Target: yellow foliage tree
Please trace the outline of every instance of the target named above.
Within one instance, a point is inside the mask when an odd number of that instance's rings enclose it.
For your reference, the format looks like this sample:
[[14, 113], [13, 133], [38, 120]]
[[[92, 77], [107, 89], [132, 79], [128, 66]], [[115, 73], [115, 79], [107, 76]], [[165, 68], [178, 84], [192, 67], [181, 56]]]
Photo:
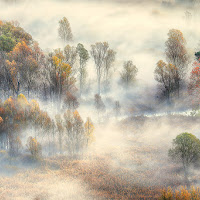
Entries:
[[86, 123], [84, 124], [86, 137], [87, 137], [87, 143], [90, 144], [94, 141], [94, 136], [93, 131], [94, 133], [95, 128], [90, 118], [88, 116]]
[[20, 107], [25, 108], [30, 105], [29, 104], [29, 103], [26, 98], [23, 94], [19, 94], [17, 98], [17, 102]]
[[4, 124], [3, 123], [3, 120], [1, 116], [0, 117], [0, 125]]
[[37, 157], [41, 155], [41, 146], [38, 141], [34, 138], [33, 137], [29, 137], [27, 143], [27, 147], [31, 154], [34, 158], [39, 158]]

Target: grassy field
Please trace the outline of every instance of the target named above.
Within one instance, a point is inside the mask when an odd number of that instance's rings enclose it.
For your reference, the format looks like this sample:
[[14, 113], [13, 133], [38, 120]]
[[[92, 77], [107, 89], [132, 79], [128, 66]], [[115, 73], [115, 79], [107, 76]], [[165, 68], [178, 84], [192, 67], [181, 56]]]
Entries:
[[[175, 189], [178, 190], [184, 185], [183, 173], [181, 164], [172, 163], [168, 157], [168, 149], [171, 145], [172, 139], [180, 132], [187, 130], [191, 127], [191, 131], [198, 135], [199, 123], [199, 118], [172, 116], [169, 118], [164, 117], [154, 118], [137, 118], [126, 120], [118, 124], [113, 124], [106, 127], [98, 127], [97, 132], [96, 142], [82, 158], [73, 160], [64, 156], [44, 157], [37, 161], [31, 161], [30, 155], [22, 155], [16, 158], [10, 159], [6, 152], [1, 152], [0, 185], [0, 199], [6, 200], [17, 199], [37, 200], [92, 199], [159, 199], [165, 194], [166, 199], [175, 198]], [[190, 178], [191, 185], [197, 186], [200, 175], [198, 174], [199, 165], [191, 167]], [[169, 187], [173, 188], [171, 192], [167, 189]], [[187, 199], [192, 199], [190, 195]], [[163, 189], [166, 189], [164, 194]]]

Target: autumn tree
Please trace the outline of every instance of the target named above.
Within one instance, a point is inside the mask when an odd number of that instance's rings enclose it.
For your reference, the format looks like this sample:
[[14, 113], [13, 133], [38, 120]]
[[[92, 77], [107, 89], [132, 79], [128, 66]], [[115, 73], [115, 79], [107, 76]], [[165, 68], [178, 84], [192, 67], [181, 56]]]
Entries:
[[11, 89], [13, 91], [13, 95], [14, 95], [18, 96], [20, 88], [20, 75], [17, 64], [14, 60], [11, 62], [8, 60], [7, 59], [5, 63], [6, 75], [6, 80], [8, 81], [9, 89]]
[[94, 140], [94, 132], [95, 128], [93, 123], [89, 117], [88, 116], [87, 120], [84, 125], [85, 129], [86, 139], [87, 145], [90, 145]]
[[65, 98], [67, 92], [74, 92], [76, 89], [75, 84], [76, 80], [73, 75], [72, 71], [73, 71], [72, 67], [67, 63], [66, 62], [66, 58], [63, 51], [60, 49], [55, 49], [54, 52], [49, 53], [46, 58], [42, 70], [41, 70], [44, 81], [45, 87], [45, 96], [47, 93], [47, 89], [48, 89], [50, 97], [52, 101], [57, 103], [58, 101], [58, 108], [60, 108], [62, 103], [61, 100]]
[[28, 45], [32, 43], [33, 41], [32, 36], [26, 32], [23, 28], [20, 27], [18, 22], [13, 22], [15, 21], [9, 22], [2, 22], [1, 20], [0, 25], [0, 51], [3, 51], [8, 52], [12, 51], [16, 44], [23, 41], [27, 43]]
[[[55, 56], [52, 57], [53, 61], [53, 64], [55, 68], [55, 73], [56, 77], [55, 77], [57, 94], [58, 100], [58, 105], [60, 108], [61, 102], [63, 91], [63, 87], [65, 83], [65, 82], [69, 80], [69, 77], [71, 73], [71, 69], [70, 65], [65, 63], [64, 61], [64, 57], [62, 53], [63, 52], [59, 52], [61, 51], [57, 52]], [[68, 88], [68, 85], [67, 86]], [[68, 92], [68, 89], [67, 90]]]
[[154, 72], [155, 76], [155, 80], [158, 81], [158, 82], [161, 86], [163, 93], [167, 99], [168, 101], [168, 103], [170, 103], [172, 95], [176, 87], [176, 83], [177, 71], [175, 66], [171, 64], [166, 64], [164, 61], [160, 60], [157, 64], [157, 66]]
[[125, 63], [124, 61], [123, 70], [120, 74], [121, 76], [121, 81], [124, 86], [128, 89], [131, 85], [132, 84], [135, 82], [137, 73], [138, 71], [137, 67], [134, 65], [132, 61], [126, 61]]
[[65, 17], [63, 17], [59, 22], [59, 26], [58, 33], [61, 40], [65, 43], [69, 41], [72, 41], [73, 39], [73, 37], [70, 24], [67, 18]]
[[168, 39], [165, 44], [166, 46], [165, 55], [166, 53], [166, 58], [168, 62], [169, 63], [175, 66], [177, 75], [176, 76], [175, 83], [175, 87], [177, 92], [178, 98], [180, 94], [180, 89], [181, 85], [184, 81], [186, 74], [189, 62], [189, 56], [186, 47], [186, 41], [184, 37], [183, 38], [183, 34], [180, 30], [172, 29], [171, 29], [168, 34]]
[[79, 74], [79, 78], [80, 90], [80, 94], [81, 96], [84, 86], [87, 72], [86, 71], [86, 65], [89, 59], [89, 54], [87, 50], [88, 49], [85, 49], [84, 45], [79, 43], [80, 44], [78, 44], [76, 49], [78, 54], [79, 60], [79, 69], [78, 67]]
[[10, 155], [14, 156], [18, 153], [21, 146], [20, 133], [27, 125], [26, 121], [27, 123], [28, 116], [26, 112], [28, 108], [29, 105], [24, 95], [20, 94], [17, 98], [17, 99], [12, 98], [14, 97], [10, 97], [4, 102], [3, 107], [0, 114], [2, 117], [4, 121], [4, 129], [5, 135], [4, 140], [7, 142], [6, 147], [9, 151]]
[[[112, 61], [113, 63], [113, 58], [112, 59], [109, 57], [113, 57], [114, 52], [109, 48], [109, 44], [106, 42], [99, 42], [91, 46], [91, 50], [90, 53], [95, 63], [96, 70], [98, 83], [98, 93], [100, 96], [101, 90], [101, 83], [103, 75], [108, 73], [106, 71], [108, 70], [109, 71]], [[107, 59], [107, 63], [106, 61]], [[106, 68], [107, 66], [107, 69]]]
[[68, 110], [70, 110], [74, 111], [79, 107], [79, 103], [76, 96], [69, 92], [68, 93], [67, 91], [66, 96], [64, 100], [66, 106]]
[[65, 63], [69, 64], [73, 69], [75, 63], [77, 59], [77, 52], [76, 47], [75, 47], [68, 45], [64, 48]]
[[[36, 81], [37, 74], [38, 70], [38, 64], [34, 57], [32, 49], [23, 41], [21, 42], [19, 42], [15, 47], [9, 54], [9, 58], [7, 62], [7, 64], [11, 69], [11, 73], [14, 69], [16, 72], [14, 73], [16, 78], [17, 74], [18, 75], [20, 80], [19, 79], [19, 83], [27, 90], [28, 99], [29, 97], [31, 88]], [[12, 72], [11, 75], [12, 77]]]
[[34, 159], [36, 159], [40, 157], [42, 152], [42, 148], [40, 144], [37, 140], [35, 140], [37, 139], [30, 136], [27, 141], [27, 147]]
[[72, 158], [75, 157], [76, 157], [81, 154], [84, 148], [86, 140], [84, 133], [84, 128], [83, 121], [78, 112], [79, 111], [76, 111], [72, 112], [68, 110], [64, 115], [66, 131], [66, 145], [68, 153]]
[[191, 71], [190, 75], [190, 79], [188, 89], [189, 93], [192, 98], [192, 103], [194, 107], [199, 108], [200, 92], [200, 63], [196, 61], [197, 62], [194, 62], [192, 71]]
[[198, 161], [200, 157], [200, 140], [195, 136], [190, 133], [186, 133], [188, 132], [178, 135], [173, 141], [173, 146], [169, 151], [169, 157], [173, 160], [178, 161], [176, 162], [181, 162], [183, 166], [184, 173], [186, 184], [188, 184], [188, 172], [190, 165]]

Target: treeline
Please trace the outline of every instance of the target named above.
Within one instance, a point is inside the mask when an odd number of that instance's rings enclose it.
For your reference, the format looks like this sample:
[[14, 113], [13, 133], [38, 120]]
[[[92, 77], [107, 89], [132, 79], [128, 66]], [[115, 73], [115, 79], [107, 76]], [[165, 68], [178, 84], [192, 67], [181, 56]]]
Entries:
[[[0, 22], [0, 87], [2, 96], [6, 99], [11, 95], [16, 98], [21, 93], [25, 94], [29, 100], [29, 98], [41, 97], [45, 100], [50, 100], [58, 105], [58, 109], [62, 107], [70, 96], [74, 99], [81, 96], [87, 89], [89, 87], [87, 83], [88, 79], [87, 65], [89, 58], [93, 59], [96, 73], [98, 88], [95, 93], [101, 94], [102, 90], [104, 91], [109, 90], [111, 84], [112, 70], [116, 56], [116, 52], [110, 48], [108, 42], [99, 42], [92, 45], [89, 51], [85, 48], [83, 44], [79, 44], [75, 47], [67, 44], [64, 49], [56, 49], [49, 53], [43, 52], [36, 41], [34, 41], [30, 34], [26, 33], [19, 25], [17, 22]], [[126, 88], [130, 86], [134, 83], [138, 70], [131, 60], [124, 63], [124, 68], [120, 75], [121, 82]], [[73, 38], [69, 22], [65, 17], [59, 23], [58, 34], [63, 43], [70, 42]]]
[[[59, 153], [67, 155], [71, 157], [81, 156], [88, 146], [94, 139], [93, 130], [94, 132], [94, 126], [90, 118], [84, 123], [79, 114], [76, 110], [74, 112], [69, 110], [62, 114], [57, 114], [53, 120], [48, 114], [48, 113], [40, 109], [38, 102], [35, 100], [28, 101], [22, 93], [15, 99], [12, 97], [10, 97], [4, 102], [0, 102], [0, 149], [8, 151], [11, 156], [15, 156], [21, 153], [26, 149], [29, 150], [33, 157], [36, 158], [41, 155], [42, 151], [42, 144], [46, 146], [45, 153], [49, 155], [54, 155]], [[26, 139], [28, 143], [23, 144], [22, 140]], [[40, 143], [37, 141], [41, 141]]]
[[[166, 101], [171, 105], [178, 99], [178, 100], [189, 97], [190, 105], [195, 109], [199, 109], [199, 102], [200, 98], [199, 94], [200, 82], [200, 52], [195, 52], [195, 60], [192, 65], [193, 68], [191, 72], [189, 71], [191, 66], [192, 58], [186, 47], [186, 41], [183, 34], [180, 30], [173, 29], [168, 32], [168, 38], [165, 44], [165, 53], [166, 61], [160, 60], [157, 64], [155, 71], [154, 70], [155, 75], [155, 79], [158, 83], [159, 89], [158, 91], [160, 99]], [[190, 73], [188, 79], [188, 72]]]

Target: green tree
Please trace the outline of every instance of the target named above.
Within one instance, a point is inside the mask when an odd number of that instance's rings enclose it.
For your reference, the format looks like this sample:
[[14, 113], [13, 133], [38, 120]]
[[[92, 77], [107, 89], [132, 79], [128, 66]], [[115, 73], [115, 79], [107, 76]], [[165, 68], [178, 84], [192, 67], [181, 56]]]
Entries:
[[12, 50], [16, 44], [15, 40], [10, 36], [2, 35], [0, 37], [0, 51], [3, 51], [8, 52], [12, 51]]
[[77, 46], [77, 51], [79, 58], [79, 73], [80, 89], [80, 95], [81, 95], [85, 81], [86, 77], [86, 65], [90, 57], [89, 58], [89, 54], [88, 52], [84, 47], [84, 45], [79, 43]]
[[188, 178], [188, 172], [189, 166], [193, 163], [197, 162], [200, 157], [200, 141], [197, 137], [190, 133], [184, 132], [186, 133], [179, 134], [173, 141], [173, 146], [169, 151], [169, 157], [173, 160], [182, 163], [184, 171], [185, 180], [187, 184], [189, 183]]

